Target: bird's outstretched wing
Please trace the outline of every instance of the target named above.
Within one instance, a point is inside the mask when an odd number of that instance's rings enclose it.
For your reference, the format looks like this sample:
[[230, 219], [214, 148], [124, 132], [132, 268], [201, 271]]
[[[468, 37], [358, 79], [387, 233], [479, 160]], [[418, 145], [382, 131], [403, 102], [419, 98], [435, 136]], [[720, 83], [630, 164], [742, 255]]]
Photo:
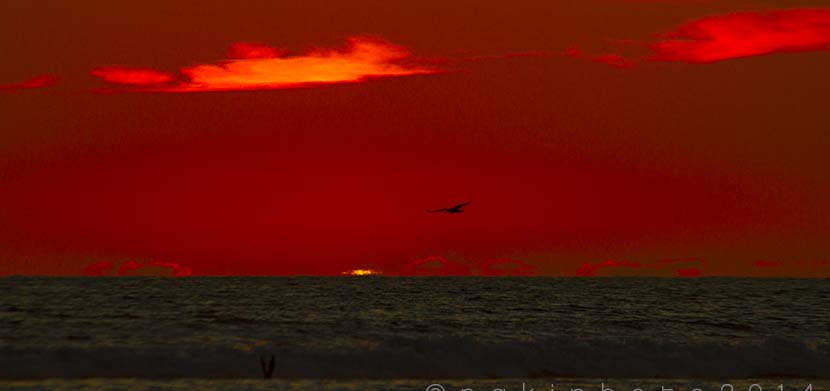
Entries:
[[473, 202], [466, 202], [459, 204], [449, 209], [460, 209], [466, 206], [471, 204]]
[[444, 212], [451, 213], [457, 213], [462, 212], [461, 208], [471, 204], [473, 202], [465, 202], [454, 206], [450, 208], [445, 208], [432, 210], [428, 210], [427, 212], [432, 213]]

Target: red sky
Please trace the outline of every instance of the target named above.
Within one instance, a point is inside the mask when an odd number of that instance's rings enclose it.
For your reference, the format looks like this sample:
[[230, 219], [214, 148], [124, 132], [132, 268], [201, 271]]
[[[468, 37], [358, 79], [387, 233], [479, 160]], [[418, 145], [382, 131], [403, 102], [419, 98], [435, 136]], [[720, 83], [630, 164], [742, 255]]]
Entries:
[[[97, 1], [59, 2], [7, 2], [0, 7], [3, 58], [0, 70], [0, 274], [78, 275], [135, 274], [206, 275], [337, 274], [354, 269], [372, 269], [386, 274], [535, 275], [589, 276], [612, 275], [706, 276], [711, 275], [830, 277], [830, 159], [826, 102], [830, 84], [830, 1], [778, 1], [614, 0], [480, 2], [274, 1], [148, 1], [132, 4]], [[426, 210], [450, 206], [472, 200], [462, 215], [428, 214]]]

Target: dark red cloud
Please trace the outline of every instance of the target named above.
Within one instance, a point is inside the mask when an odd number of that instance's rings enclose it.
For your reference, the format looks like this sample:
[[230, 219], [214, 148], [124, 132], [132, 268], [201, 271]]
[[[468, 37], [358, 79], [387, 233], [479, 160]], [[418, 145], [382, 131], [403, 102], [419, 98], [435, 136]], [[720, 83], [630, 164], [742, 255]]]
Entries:
[[578, 269], [575, 276], [582, 277], [592, 277], [597, 276], [597, 272], [602, 269], [611, 268], [621, 268], [638, 269], [644, 267], [638, 262], [619, 261], [607, 260], [597, 264], [583, 263]]
[[669, 277], [697, 277], [702, 275], [702, 267], [706, 265], [706, 261], [696, 258], [680, 258], [678, 259], [663, 259], [651, 262], [621, 261], [608, 260], [595, 264], [588, 262], [581, 264], [574, 275], [580, 277], [619, 276], [631, 275], [642, 276]]
[[409, 276], [467, 276], [472, 274], [469, 267], [459, 263], [453, 262], [441, 256], [432, 256], [415, 260], [407, 264], [402, 271], [400, 275]]
[[107, 83], [136, 86], [148, 86], [161, 85], [172, 82], [175, 78], [173, 74], [152, 69], [115, 66], [107, 66], [94, 69], [90, 75], [100, 78]]
[[482, 275], [487, 276], [530, 276], [536, 274], [536, 266], [517, 260], [507, 259], [489, 259], [479, 264], [479, 269]]
[[688, 263], [704, 265], [708, 263], [706, 260], [698, 258], [673, 258], [669, 259], [661, 259], [655, 262], [661, 264], [671, 264]]
[[126, 261], [120, 263], [117, 268], [115, 263], [111, 261], [105, 260], [91, 263], [84, 267], [82, 271], [83, 275], [92, 277], [109, 276], [162, 276], [179, 277], [192, 275], [192, 268], [173, 262], [152, 261], [148, 262]]
[[[553, 53], [548, 51], [540, 50], [532, 50], [534, 51], [511, 52], [502, 54], [492, 55], [478, 55], [474, 56], [466, 57], [462, 60], [469, 61], [474, 61], [497, 60], [501, 59], [522, 58], [543, 57], [547, 57], [552, 55]], [[443, 60], [448, 61], [447, 58]]]
[[190, 92], [279, 89], [322, 84], [363, 82], [372, 78], [404, 76], [437, 73], [437, 69], [413, 63], [412, 54], [407, 49], [380, 39], [368, 37], [350, 37], [343, 49], [315, 49], [300, 55], [284, 56], [281, 50], [257, 43], [237, 43], [230, 46], [228, 53], [229, 59], [209, 64], [201, 64], [180, 68], [181, 81], [176, 82], [172, 74], [151, 69], [116, 67], [97, 68], [92, 74], [111, 84], [126, 86], [125, 91]]
[[679, 277], [697, 277], [701, 276], [701, 270], [698, 268], [692, 267], [688, 267], [690, 268], [682, 268], [675, 270], [675, 275]]
[[666, 4], [673, 5], [688, 4], [696, 4], [709, 3], [717, 0], [604, 0], [610, 2], [623, 2], [627, 3]]
[[566, 50], [563, 54], [569, 57], [589, 60], [594, 62], [601, 63], [617, 68], [624, 69], [637, 67], [639, 62], [627, 58], [619, 54], [610, 53], [600, 54], [588, 54], [581, 48], [577, 46], [572, 46]]
[[793, 9], [764, 12], [747, 12], [709, 17], [692, 21], [683, 25], [671, 32], [662, 35], [662, 39], [650, 45], [653, 54], [647, 58], [652, 61], [672, 61], [696, 63], [703, 63], [776, 53], [830, 50], [830, 9]]
[[782, 267], [784, 266], [784, 262], [778, 261], [773, 261], [759, 260], [754, 262], [754, 265], [758, 267]]
[[192, 275], [192, 270], [190, 267], [181, 265], [177, 263], [156, 261], [146, 262], [127, 261], [121, 264], [118, 269], [118, 276], [145, 275], [167, 276], [178, 277], [188, 276]]
[[600, 55], [591, 57], [591, 60], [597, 62], [604, 63], [610, 66], [623, 69], [630, 68], [637, 66], [636, 62], [629, 60], [620, 55], [614, 54], [604, 54]]
[[564, 54], [570, 57], [586, 59], [618, 68], [632, 68], [643, 62], [669, 62], [708, 63], [740, 58], [781, 53], [820, 51], [830, 50], [830, 9], [790, 9], [761, 12], [745, 12], [705, 17], [690, 21], [669, 32], [658, 34], [657, 39], [648, 41], [622, 40], [608, 41], [615, 43], [614, 52], [599, 54], [588, 54], [578, 47], [570, 47]]
[[580, 58], [584, 56], [584, 52], [583, 51], [580, 47], [576, 46], [572, 46], [565, 50], [563, 54], [569, 57], [578, 58]]
[[59, 79], [56, 76], [44, 74], [43, 75], [39, 75], [18, 83], [6, 84], [0, 84], [0, 91], [12, 91], [24, 89], [32, 89], [49, 87], [57, 84]]
[[830, 277], [830, 262], [823, 260], [791, 259], [781, 260], [774, 260], [762, 259], [752, 262], [752, 269], [748, 274], [755, 277], [779, 277], [783, 275], [797, 277], [822, 278], [826, 278]]
[[279, 49], [270, 47], [263, 43], [253, 42], [239, 42], [231, 45], [228, 50], [227, 55], [228, 59], [263, 59], [276, 58], [282, 56], [285, 52]]
[[110, 261], [98, 261], [100, 262], [95, 262], [88, 265], [82, 271], [84, 275], [92, 277], [97, 276], [108, 276], [113, 274], [114, 270], [114, 263]]

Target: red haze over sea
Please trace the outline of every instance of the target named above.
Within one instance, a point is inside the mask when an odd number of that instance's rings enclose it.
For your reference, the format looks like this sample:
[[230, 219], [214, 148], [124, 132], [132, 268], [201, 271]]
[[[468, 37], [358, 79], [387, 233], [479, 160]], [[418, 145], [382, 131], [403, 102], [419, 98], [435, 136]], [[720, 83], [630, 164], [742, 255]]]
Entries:
[[[0, 29], [6, 37], [0, 75], [0, 275], [338, 275], [356, 270], [389, 275], [731, 276], [830, 277], [830, 163], [826, 95], [830, 88], [830, 3], [819, 1], [629, 1], [621, 0], [482, 2], [421, 1], [392, 6], [374, 1], [284, 3], [257, 0], [244, 4], [153, 0], [127, 5], [100, 1], [11, 3], [0, 6]], [[471, 200], [463, 214], [425, 213]]]

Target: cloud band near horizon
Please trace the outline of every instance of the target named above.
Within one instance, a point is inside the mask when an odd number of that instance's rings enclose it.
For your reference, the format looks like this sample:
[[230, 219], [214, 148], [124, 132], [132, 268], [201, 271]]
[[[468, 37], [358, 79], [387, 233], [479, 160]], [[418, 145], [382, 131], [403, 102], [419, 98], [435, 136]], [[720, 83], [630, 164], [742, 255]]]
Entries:
[[195, 92], [279, 89], [313, 85], [362, 82], [373, 78], [405, 76], [438, 73], [437, 69], [416, 64], [409, 50], [377, 38], [358, 36], [348, 38], [344, 49], [315, 49], [300, 55], [284, 57], [281, 50], [256, 43], [234, 43], [228, 51], [228, 59], [212, 63], [181, 67], [178, 74], [151, 69], [111, 66], [95, 68], [90, 74], [120, 88], [115, 91], [178, 92]]

